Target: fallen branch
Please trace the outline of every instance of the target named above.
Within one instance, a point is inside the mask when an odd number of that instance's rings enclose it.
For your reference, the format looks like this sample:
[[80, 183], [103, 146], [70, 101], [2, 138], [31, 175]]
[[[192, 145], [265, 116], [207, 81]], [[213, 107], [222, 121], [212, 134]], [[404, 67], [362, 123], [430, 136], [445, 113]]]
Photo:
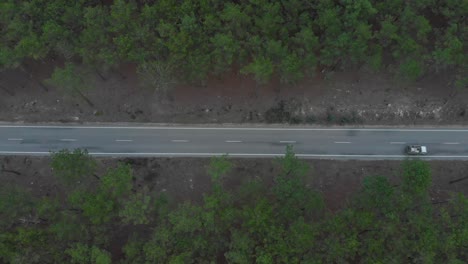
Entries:
[[15, 95], [15, 93], [9, 90], [9, 89], [2, 85], [0, 85], [0, 88], [5, 91], [8, 95], [13, 96]]
[[461, 178], [450, 181], [449, 180], [449, 184], [457, 183], [458, 182], [468, 179], [468, 176]]
[[17, 171], [11, 170], [3, 169], [0, 171], [5, 172], [12, 173], [18, 175], [18, 176], [22, 174], [21, 173]]

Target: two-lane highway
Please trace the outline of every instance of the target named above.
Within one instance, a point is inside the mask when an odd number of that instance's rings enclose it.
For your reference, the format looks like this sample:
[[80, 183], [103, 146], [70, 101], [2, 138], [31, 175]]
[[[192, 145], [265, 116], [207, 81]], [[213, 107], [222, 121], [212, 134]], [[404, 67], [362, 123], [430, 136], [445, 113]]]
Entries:
[[284, 128], [274, 127], [243, 127], [239, 126], [223, 127], [144, 126], [52, 126], [0, 125], [0, 155], [49, 155], [50, 151], [56, 151], [66, 148], [70, 149], [79, 148], [87, 149], [92, 155], [107, 156], [162, 156], [173, 157], [177, 156], [194, 157], [220, 155], [227, 153], [231, 156], [248, 157], [267, 157], [283, 155], [286, 145], [293, 145], [298, 156], [308, 158], [351, 159], [402, 159], [407, 157], [404, 153], [404, 147], [409, 144], [422, 144], [428, 147], [429, 155], [422, 157], [428, 159], [468, 159], [468, 128], [447, 129], [423, 128], [404, 129], [388, 128], [317, 128], [305, 127], [301, 128], [291, 127]]

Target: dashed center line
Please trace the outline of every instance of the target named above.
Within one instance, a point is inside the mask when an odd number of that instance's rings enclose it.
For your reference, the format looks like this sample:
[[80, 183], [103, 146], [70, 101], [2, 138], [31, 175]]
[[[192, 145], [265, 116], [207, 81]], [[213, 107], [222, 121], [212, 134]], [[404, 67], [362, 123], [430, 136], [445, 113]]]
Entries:
[[8, 141], [21, 141], [24, 139], [20, 138], [8, 138]]
[[347, 142], [340, 141], [336, 142], [333, 143], [337, 144], [351, 144], [351, 142]]
[[131, 142], [134, 140], [128, 139], [117, 139], [114, 141], [119, 142]]
[[451, 145], [457, 145], [461, 143], [458, 142], [446, 142], [442, 144]]
[[235, 140], [228, 140], [224, 142], [231, 143], [240, 143], [243, 141]]
[[297, 142], [295, 141], [278, 141], [281, 143], [292, 143], [292, 144]]
[[72, 142], [77, 141], [77, 139], [60, 139], [60, 141]]
[[390, 142], [390, 144], [406, 144], [406, 142]]
[[188, 142], [188, 140], [182, 140], [178, 139], [180, 140], [171, 140], [172, 142], [176, 142], [181, 143]]

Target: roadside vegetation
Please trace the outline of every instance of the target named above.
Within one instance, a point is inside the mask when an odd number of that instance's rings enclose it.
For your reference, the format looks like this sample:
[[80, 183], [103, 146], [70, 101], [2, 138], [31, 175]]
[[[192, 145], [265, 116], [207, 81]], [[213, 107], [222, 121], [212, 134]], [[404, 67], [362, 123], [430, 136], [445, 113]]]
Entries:
[[431, 184], [431, 171], [428, 163], [418, 160], [404, 161], [398, 182], [391, 183], [385, 176], [366, 177], [360, 190], [340, 211], [330, 211], [325, 207], [321, 193], [306, 186], [303, 178], [309, 167], [296, 157], [288, 146], [285, 157], [277, 159], [280, 170], [270, 172], [276, 175], [273, 185], [254, 179], [235, 189], [225, 189], [224, 177], [233, 167], [228, 157], [217, 157], [212, 159], [207, 171], [212, 183], [211, 189], [200, 203], [189, 201], [174, 203], [171, 197], [134, 183], [131, 167], [123, 163], [101, 175], [96, 172], [96, 161], [83, 150], [62, 151], [53, 155], [51, 164], [54, 176], [61, 182], [53, 192], [43, 197], [34, 196], [33, 191], [19, 186], [4, 185], [0, 186], [0, 263], [245, 263], [463, 263], [468, 257], [468, 200], [464, 195], [455, 193], [447, 200], [433, 202], [429, 195]]
[[[203, 83], [208, 77], [218, 77], [233, 70], [253, 77], [260, 85], [268, 82], [277, 75], [284, 83], [294, 83], [312, 75], [319, 70], [325, 72], [350, 69], [363, 66], [376, 71], [386, 70], [405, 80], [416, 80], [425, 74], [446, 71], [454, 72], [457, 86], [466, 86], [468, 28], [466, 24], [468, 1], [421, 1], [329, 0], [313, 1], [291, 0], [278, 1], [266, 0], [224, 2], [216, 0], [166, 0], [156, 1], [148, 0], [128, 1], [124, 0], [104, 1], [31, 0], [25, 1], [5, 0], [0, 2], [0, 68], [28, 68], [24, 62], [29, 60], [46, 61], [55, 60], [58, 66], [49, 83], [59, 86], [83, 98], [81, 88], [87, 85], [81, 83], [90, 72], [105, 79], [106, 73], [117, 69], [119, 65], [130, 63], [137, 65], [137, 71], [143, 83], [157, 90], [165, 91], [177, 82]], [[79, 65], [80, 71], [73, 64]]]

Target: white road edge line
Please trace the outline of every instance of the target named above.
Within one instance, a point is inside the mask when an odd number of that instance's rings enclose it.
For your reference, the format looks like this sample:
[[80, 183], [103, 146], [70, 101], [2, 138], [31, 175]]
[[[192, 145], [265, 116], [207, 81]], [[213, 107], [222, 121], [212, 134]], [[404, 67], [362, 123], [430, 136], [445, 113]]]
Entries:
[[343, 142], [340, 141], [336, 142], [333, 143], [337, 144], [351, 144], [351, 142]]
[[390, 144], [406, 144], [406, 142], [390, 142]]
[[119, 142], [131, 142], [134, 140], [126, 139], [117, 139], [114, 141]]
[[77, 141], [77, 139], [60, 139], [60, 141], [72, 142]]
[[281, 143], [292, 143], [293, 144], [297, 142], [295, 141], [278, 141]]
[[383, 128], [272, 128], [238, 127], [181, 127], [159, 126], [111, 126], [56, 126], [50, 125], [38, 126], [30, 125], [32, 126], [24, 125], [0, 125], [0, 128], [31, 128], [42, 129], [46, 128], [69, 129], [122, 129], [151, 130], [214, 130], [241, 130], [264, 131], [358, 131], [395, 132], [462, 132], [467, 133], [468, 129], [430, 129], [432, 128], [424, 129], [401, 129]]
[[180, 143], [184, 142], [188, 142], [188, 140], [172, 140], [170, 141], [179, 143], [180, 141]]
[[8, 141], [21, 141], [24, 139], [20, 138], [8, 138]]
[[243, 141], [235, 140], [227, 140], [224, 142], [229, 143], [240, 143]]
[[[296, 156], [301, 157], [364, 157], [389, 158], [419, 158], [423, 159], [434, 158], [468, 158], [468, 155], [453, 155], [455, 156], [444, 155], [424, 156], [410, 157], [406, 155], [383, 155], [377, 154], [375, 155], [365, 154], [303, 154], [296, 154]], [[115, 152], [89, 152], [90, 155], [94, 155], [99, 156], [106, 155], [110, 156], [115, 155], [142, 156], [208, 156], [219, 156], [226, 155], [226, 153], [135, 153]], [[278, 154], [245, 153], [227, 153], [229, 157], [230, 156], [284, 156], [284, 153]], [[37, 151], [39, 152], [17, 151], [0, 151], [0, 154], [45, 154], [49, 155], [52, 152]]]
[[442, 144], [451, 145], [457, 145], [461, 143], [458, 142], [446, 142]]

